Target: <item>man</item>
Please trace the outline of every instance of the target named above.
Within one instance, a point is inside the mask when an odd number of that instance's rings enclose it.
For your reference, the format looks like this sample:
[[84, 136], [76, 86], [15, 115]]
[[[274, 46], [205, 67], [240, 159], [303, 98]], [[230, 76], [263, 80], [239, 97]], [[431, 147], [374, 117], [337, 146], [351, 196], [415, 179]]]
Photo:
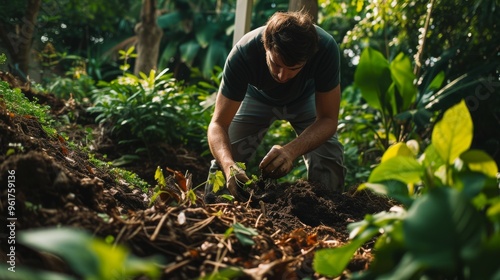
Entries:
[[[266, 25], [247, 33], [233, 48], [226, 61], [212, 119], [209, 125], [207, 134], [210, 149], [215, 159], [212, 163], [211, 169], [220, 168], [227, 179], [227, 189], [239, 200], [246, 198], [239, 195], [238, 182], [247, 182], [248, 178], [244, 171], [237, 167], [236, 162], [247, 162], [254, 154], [270, 125], [276, 120], [288, 120], [298, 136], [289, 143], [274, 145], [260, 163], [259, 167], [264, 177], [275, 178], [283, 177], [292, 170], [294, 161], [300, 156], [304, 157], [308, 173], [308, 181], [321, 183], [335, 191], [343, 191], [345, 171], [343, 164], [343, 148], [336, 136], [341, 95], [340, 90], [339, 49], [333, 37], [314, 24], [307, 14], [299, 12], [277, 12], [269, 19]], [[209, 185], [206, 194], [211, 192]]]

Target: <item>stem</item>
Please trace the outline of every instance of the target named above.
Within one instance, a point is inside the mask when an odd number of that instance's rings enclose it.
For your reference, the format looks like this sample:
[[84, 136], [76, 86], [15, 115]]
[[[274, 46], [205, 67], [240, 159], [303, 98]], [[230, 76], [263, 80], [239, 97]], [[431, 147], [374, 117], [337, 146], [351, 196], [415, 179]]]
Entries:
[[424, 25], [424, 30], [423, 30], [421, 43], [418, 48], [417, 54], [415, 56], [415, 64], [414, 73], [416, 77], [418, 77], [422, 66], [421, 61], [422, 56], [425, 43], [429, 26], [432, 11], [434, 3], [434, 0], [430, 0], [425, 22]]

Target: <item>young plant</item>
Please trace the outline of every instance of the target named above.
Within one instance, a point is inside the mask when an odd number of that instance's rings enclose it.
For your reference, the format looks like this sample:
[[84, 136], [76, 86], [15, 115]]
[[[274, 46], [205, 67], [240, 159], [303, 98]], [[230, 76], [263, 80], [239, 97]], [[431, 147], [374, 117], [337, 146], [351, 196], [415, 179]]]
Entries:
[[366, 216], [364, 220], [349, 225], [351, 242], [342, 247], [317, 251], [314, 260], [314, 268], [318, 273], [335, 277], [342, 273], [355, 251], [372, 238], [377, 238], [374, 247], [375, 257], [369, 269], [357, 276], [361, 279], [373, 279], [379, 277], [390, 279], [442, 279], [446, 278], [467, 279], [492, 279], [500, 274], [497, 261], [500, 257], [500, 197], [497, 179], [498, 168], [492, 158], [482, 151], [470, 149], [473, 131], [471, 118], [464, 100], [445, 112], [443, 117], [436, 125], [432, 133], [431, 143], [418, 158], [415, 154], [415, 144], [399, 143], [390, 147], [385, 153], [380, 164], [372, 172], [367, 183], [360, 186], [399, 200], [403, 207], [396, 207], [390, 211]]
[[35, 96], [34, 101], [30, 101], [22, 92], [19, 88], [12, 89], [7, 82], [0, 81], [0, 102], [4, 101], [7, 109], [10, 114], [13, 114], [31, 118], [37, 119], [40, 123], [45, 132], [49, 135], [55, 137], [57, 133], [55, 129], [53, 128], [55, 121], [50, 114], [50, 106], [39, 105]]
[[[242, 162], [236, 162], [236, 166], [230, 166], [230, 178], [234, 178], [238, 189], [238, 193], [240, 193], [240, 188], [243, 192], [247, 192], [249, 188], [251, 188], [259, 178], [255, 175], [252, 174], [249, 180], [245, 181], [242, 181], [238, 174], [246, 170], [246, 165]], [[212, 192], [217, 193], [226, 187], [226, 180], [224, 174], [219, 169], [214, 172], [209, 173], [209, 176], [207, 182], [208, 184], [212, 185]], [[224, 193], [220, 196], [230, 201], [234, 200], [234, 195], [224, 194]], [[242, 193], [243, 197], [246, 194]]]
[[197, 197], [194, 191], [190, 186], [189, 177], [185, 175], [178, 171], [167, 168], [166, 167], [167, 171], [172, 172], [174, 176], [169, 176], [165, 179], [162, 169], [158, 166], [155, 173], [155, 180], [158, 182], [153, 191], [154, 193], [151, 199], [150, 206], [159, 198], [165, 203], [181, 204], [189, 200], [193, 205], [196, 201]]

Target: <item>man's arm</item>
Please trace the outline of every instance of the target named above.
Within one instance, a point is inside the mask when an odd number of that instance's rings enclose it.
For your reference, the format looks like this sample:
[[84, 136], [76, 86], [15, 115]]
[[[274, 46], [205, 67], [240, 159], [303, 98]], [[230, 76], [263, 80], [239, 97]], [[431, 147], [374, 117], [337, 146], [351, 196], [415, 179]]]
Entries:
[[338, 119], [341, 96], [340, 85], [327, 92], [316, 93], [316, 121], [307, 128], [296, 138], [282, 147], [276, 146], [266, 155], [260, 164], [260, 167], [264, 173], [277, 178], [284, 176], [291, 170], [293, 161], [298, 157], [303, 155], [313, 150], [321, 145], [337, 132]]
[[230, 176], [230, 167], [235, 164], [232, 154], [228, 131], [231, 122], [239, 107], [241, 102], [234, 101], [226, 97], [220, 92], [217, 95], [214, 112], [210, 123], [208, 127], [207, 136], [210, 149], [212, 154], [222, 169], [222, 170], [228, 179]]

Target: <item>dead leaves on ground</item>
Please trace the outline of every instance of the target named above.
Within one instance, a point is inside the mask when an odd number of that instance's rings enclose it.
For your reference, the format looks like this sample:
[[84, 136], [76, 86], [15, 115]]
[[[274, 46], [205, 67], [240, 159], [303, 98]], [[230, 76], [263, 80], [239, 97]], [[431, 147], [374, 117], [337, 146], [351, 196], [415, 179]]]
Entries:
[[[272, 221], [266, 217], [264, 204], [258, 209], [249, 207], [248, 203], [234, 203], [204, 204], [200, 199], [193, 203], [180, 203], [192, 186], [182, 184], [187, 180], [181, 173], [166, 169], [173, 174], [159, 181], [165, 190], [175, 191], [175, 196], [170, 193], [166, 199], [157, 200], [152, 207], [145, 210], [131, 213], [126, 220], [119, 219], [113, 222], [122, 225], [115, 242], [129, 244], [136, 251], [141, 251], [145, 256], [159, 252], [168, 258], [164, 266], [164, 275], [170, 279], [192, 279], [198, 277], [209, 277], [215, 274], [241, 276], [245, 279], [267, 279], [280, 278], [284, 275], [295, 275], [298, 269], [303, 269], [305, 262], [310, 261], [315, 249], [331, 245], [331, 240], [318, 240], [317, 235], [303, 228], [289, 233], [283, 233], [274, 229]], [[173, 198], [180, 200], [172, 206]], [[246, 243], [238, 233], [245, 235]]]

